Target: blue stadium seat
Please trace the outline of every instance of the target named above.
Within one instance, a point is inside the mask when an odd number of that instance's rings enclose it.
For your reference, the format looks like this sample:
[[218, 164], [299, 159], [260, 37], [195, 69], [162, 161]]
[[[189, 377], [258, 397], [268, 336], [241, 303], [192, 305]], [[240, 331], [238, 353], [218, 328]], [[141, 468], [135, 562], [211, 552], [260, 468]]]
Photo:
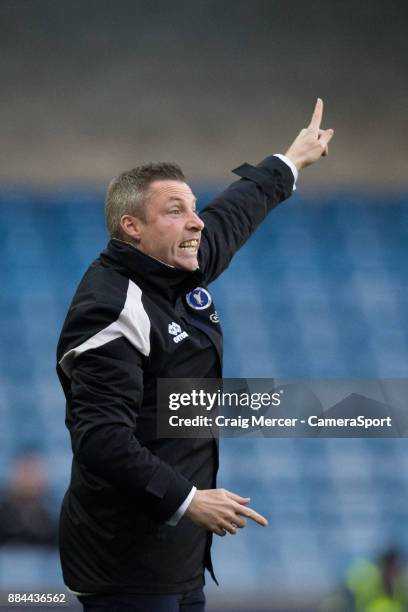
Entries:
[[[345, 194], [312, 201], [295, 195], [289, 203], [278, 208], [237, 255], [226, 274], [212, 286], [225, 334], [225, 377], [408, 377], [408, 311], [406, 238], [408, 226], [408, 208], [404, 198], [384, 199]], [[256, 586], [262, 578], [270, 584], [294, 589], [300, 580], [312, 590], [335, 585], [355, 555], [371, 555], [395, 541], [408, 552], [407, 493], [408, 445], [405, 440], [223, 439], [219, 485], [252, 497], [254, 507], [269, 517], [270, 527], [264, 530], [252, 525], [237, 538], [215, 543], [215, 564], [223, 584], [235, 586], [235, 577], [239, 574], [243, 589]], [[41, 195], [15, 190], [0, 192], [1, 259], [4, 273], [0, 304], [0, 360], [2, 376], [0, 383], [0, 484], [4, 485], [15, 450], [26, 444], [37, 445], [49, 458], [53, 505], [56, 513], [69, 476], [70, 446], [64, 423], [64, 398], [56, 380], [54, 359], [56, 342], [69, 302], [85, 268], [104, 246], [103, 194], [69, 189]], [[27, 587], [41, 583], [45, 573], [57, 585], [62, 578], [49, 570], [56, 559], [36, 558], [31, 552], [24, 561], [14, 561], [9, 552], [0, 556], [0, 574], [3, 585], [24, 580]], [[25, 224], [14, 223], [17, 208]], [[9, 567], [19, 568], [20, 574], [7, 573]], [[198, 199], [208, 200], [211, 194], [202, 192]]]

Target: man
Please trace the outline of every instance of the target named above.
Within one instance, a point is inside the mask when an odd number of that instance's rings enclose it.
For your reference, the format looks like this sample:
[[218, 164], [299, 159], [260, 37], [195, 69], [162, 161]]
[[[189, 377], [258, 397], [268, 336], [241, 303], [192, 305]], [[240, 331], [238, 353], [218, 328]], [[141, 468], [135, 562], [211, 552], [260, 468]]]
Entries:
[[11, 467], [10, 480], [7, 487], [0, 492], [0, 546], [14, 547], [25, 546], [33, 546], [55, 548], [57, 544], [57, 525], [48, 506], [47, 499], [48, 488], [46, 464], [41, 454], [35, 448], [28, 448], [19, 453]]
[[325, 156], [333, 131], [320, 129], [324, 103], [318, 99], [309, 128], [302, 130], [285, 155], [268, 157], [256, 167], [245, 164], [233, 171], [241, 177], [198, 215], [194, 196], [179, 167], [173, 164], [149, 164], [124, 173], [110, 183], [106, 201], [106, 220], [111, 239], [107, 247], [84, 275], [66, 317], [58, 347], [58, 373], [67, 401], [66, 423], [70, 432], [74, 457], [70, 485], [63, 502], [60, 526], [60, 548], [65, 585], [79, 594], [86, 611], [128, 610], [150, 612], [204, 610], [203, 579], [205, 566], [215, 580], [210, 555], [211, 535], [236, 534], [245, 524], [248, 517], [264, 527], [268, 521], [248, 506], [249, 499], [216, 487], [218, 452], [216, 439], [157, 439], [157, 378], [221, 378], [222, 343], [220, 325], [207, 285], [217, 277], [271, 209], [291, 194], [298, 170]]

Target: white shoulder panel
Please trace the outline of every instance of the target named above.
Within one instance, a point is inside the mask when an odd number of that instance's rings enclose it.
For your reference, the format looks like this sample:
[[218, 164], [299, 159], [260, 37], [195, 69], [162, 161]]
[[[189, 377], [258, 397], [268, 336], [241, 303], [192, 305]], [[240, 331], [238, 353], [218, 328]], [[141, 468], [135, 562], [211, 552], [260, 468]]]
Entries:
[[74, 358], [83, 352], [97, 348], [120, 337], [124, 337], [138, 350], [145, 356], [150, 355], [150, 320], [143, 306], [141, 298], [142, 292], [140, 288], [130, 280], [129, 282], [126, 300], [118, 319], [81, 344], [65, 353], [59, 362], [59, 364], [66, 375], [70, 378]]
[[123, 335], [127, 338], [130, 343], [144, 355], [147, 356], [150, 354], [150, 332], [151, 326], [149, 318], [142, 304], [142, 291], [135, 283], [129, 281], [126, 301], [123, 309], [118, 319], [118, 322]]

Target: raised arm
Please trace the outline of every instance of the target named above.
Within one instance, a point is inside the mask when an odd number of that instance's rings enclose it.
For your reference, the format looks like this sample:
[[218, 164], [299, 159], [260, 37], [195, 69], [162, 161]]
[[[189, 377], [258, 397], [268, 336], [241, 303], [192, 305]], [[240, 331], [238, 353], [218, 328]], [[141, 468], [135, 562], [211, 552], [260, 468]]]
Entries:
[[328, 154], [328, 144], [334, 133], [332, 129], [325, 130], [321, 129], [323, 103], [320, 97], [316, 103], [311, 120], [307, 128], [302, 129], [284, 156], [269, 156], [256, 166], [245, 163], [232, 171], [242, 179], [233, 183], [201, 212], [200, 216], [205, 225], [202, 235], [199, 257], [199, 265], [208, 282], [213, 281], [229, 264], [233, 256], [248, 239], [271, 210], [291, 195], [296, 177], [292, 169], [293, 164], [296, 170], [301, 170]]

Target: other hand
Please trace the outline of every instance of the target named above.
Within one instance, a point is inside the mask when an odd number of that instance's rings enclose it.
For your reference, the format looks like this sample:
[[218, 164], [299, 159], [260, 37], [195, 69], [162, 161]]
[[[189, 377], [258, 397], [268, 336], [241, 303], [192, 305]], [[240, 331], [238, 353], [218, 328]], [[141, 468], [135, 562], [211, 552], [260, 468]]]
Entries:
[[239, 531], [237, 530], [245, 527], [247, 518], [251, 519], [260, 525], [266, 526], [268, 523], [267, 519], [252, 509], [245, 505], [249, 503], [250, 498], [245, 498], [224, 489], [210, 489], [206, 490], [197, 490], [185, 514], [197, 525], [215, 533], [220, 536], [225, 536], [227, 532], [234, 535]]
[[320, 128], [323, 112], [323, 103], [322, 99], [318, 98], [316, 103], [310, 123], [308, 127], [302, 130], [289, 148], [285, 155], [294, 163], [298, 170], [312, 164], [323, 156], [328, 155], [328, 145], [334, 134], [334, 129], [328, 129], [324, 130]]

